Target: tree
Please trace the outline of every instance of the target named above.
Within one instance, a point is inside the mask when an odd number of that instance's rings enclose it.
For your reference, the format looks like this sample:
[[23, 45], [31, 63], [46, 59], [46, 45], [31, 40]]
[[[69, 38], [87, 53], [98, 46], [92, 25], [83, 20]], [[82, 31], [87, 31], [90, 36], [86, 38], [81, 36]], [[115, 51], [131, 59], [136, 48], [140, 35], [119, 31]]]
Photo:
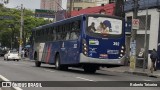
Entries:
[[[2, 5], [0, 5], [0, 41], [3, 47], [4, 46], [11, 47], [12, 44], [13, 46], [13, 48], [18, 48], [19, 46], [18, 42], [19, 38], [20, 22], [21, 13], [19, 9], [11, 9], [7, 8]], [[25, 9], [24, 12], [24, 19], [23, 36], [23, 46], [26, 45], [26, 42], [28, 38], [29, 38], [31, 34], [31, 30], [36, 27], [40, 25], [46, 24], [48, 22], [42, 18], [35, 18], [34, 16], [34, 12], [30, 10]]]
[[9, 0], [1, 0], [2, 3], [7, 4], [9, 3]]

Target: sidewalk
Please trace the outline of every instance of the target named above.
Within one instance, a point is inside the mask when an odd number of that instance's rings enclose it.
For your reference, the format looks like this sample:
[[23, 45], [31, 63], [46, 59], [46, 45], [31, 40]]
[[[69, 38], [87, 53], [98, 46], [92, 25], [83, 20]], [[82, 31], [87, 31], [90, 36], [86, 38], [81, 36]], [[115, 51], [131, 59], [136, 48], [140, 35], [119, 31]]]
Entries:
[[112, 72], [116, 72], [127, 73], [131, 74], [144, 76], [155, 77], [160, 78], [160, 70], [154, 71], [152, 74], [149, 69], [145, 69], [145, 71], [144, 73], [142, 68], [137, 68], [133, 71], [131, 71], [129, 66], [121, 66], [121, 67], [107, 68], [101, 68], [101, 70], [111, 71]]

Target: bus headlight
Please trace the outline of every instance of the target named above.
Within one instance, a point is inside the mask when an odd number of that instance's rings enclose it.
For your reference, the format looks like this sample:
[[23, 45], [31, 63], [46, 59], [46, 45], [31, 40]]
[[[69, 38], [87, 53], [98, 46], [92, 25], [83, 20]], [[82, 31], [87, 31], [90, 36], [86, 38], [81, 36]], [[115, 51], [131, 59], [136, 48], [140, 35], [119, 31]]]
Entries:
[[121, 49], [121, 53], [124, 53], [123, 49], [122, 51]]
[[85, 47], [84, 46], [84, 50], [87, 51], [87, 48]]
[[123, 57], [125, 54], [125, 47], [123, 45], [120, 50], [120, 57]]
[[122, 46], [121, 49], [124, 49], [124, 46]]
[[84, 54], [87, 55], [87, 52], [85, 50]]
[[83, 39], [82, 43], [83, 47], [82, 45], [82, 51], [85, 56], [88, 56], [88, 52], [87, 54], [88, 50], [88, 47], [85, 39]]

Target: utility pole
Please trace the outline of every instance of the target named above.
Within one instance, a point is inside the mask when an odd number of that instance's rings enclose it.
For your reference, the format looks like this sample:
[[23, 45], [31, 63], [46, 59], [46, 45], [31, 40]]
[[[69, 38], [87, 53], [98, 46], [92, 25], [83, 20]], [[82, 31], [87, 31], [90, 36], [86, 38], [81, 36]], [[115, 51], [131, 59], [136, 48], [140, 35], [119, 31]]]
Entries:
[[21, 56], [22, 48], [22, 37], [23, 25], [23, 4], [21, 4], [21, 20], [20, 31], [20, 35], [19, 48], [19, 53]]
[[147, 53], [147, 49], [146, 45], [147, 41], [147, 31], [148, 27], [147, 29], [148, 23], [148, 10], [149, 0], [147, 0], [146, 7], [146, 17], [145, 30], [145, 35], [144, 48], [144, 53], [143, 66], [143, 72], [145, 72], [145, 65], [146, 67], [145, 63], [146, 65]]
[[[130, 63], [130, 70], [132, 73], [135, 69], [136, 65], [136, 39], [137, 29], [133, 29], [132, 27], [131, 36], [131, 50]], [[133, 0], [134, 4], [133, 18], [133, 19], [137, 19], [138, 7], [138, 0]]]
[[70, 0], [70, 6], [69, 13], [69, 17], [71, 17], [72, 8], [73, 4], [72, 6], [73, 3], [73, 0]]

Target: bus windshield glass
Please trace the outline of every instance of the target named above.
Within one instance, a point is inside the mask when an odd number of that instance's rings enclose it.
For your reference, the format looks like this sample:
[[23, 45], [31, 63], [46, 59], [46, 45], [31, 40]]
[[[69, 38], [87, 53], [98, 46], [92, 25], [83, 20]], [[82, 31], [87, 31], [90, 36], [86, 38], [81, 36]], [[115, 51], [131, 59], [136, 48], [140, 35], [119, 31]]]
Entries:
[[99, 35], [97, 36], [101, 35], [99, 36], [104, 35], [102, 36], [107, 35], [105, 36], [110, 35], [118, 35], [122, 34], [122, 20], [118, 19], [103, 17], [88, 17], [88, 22], [87, 31], [89, 35], [95, 35], [95, 36]]

